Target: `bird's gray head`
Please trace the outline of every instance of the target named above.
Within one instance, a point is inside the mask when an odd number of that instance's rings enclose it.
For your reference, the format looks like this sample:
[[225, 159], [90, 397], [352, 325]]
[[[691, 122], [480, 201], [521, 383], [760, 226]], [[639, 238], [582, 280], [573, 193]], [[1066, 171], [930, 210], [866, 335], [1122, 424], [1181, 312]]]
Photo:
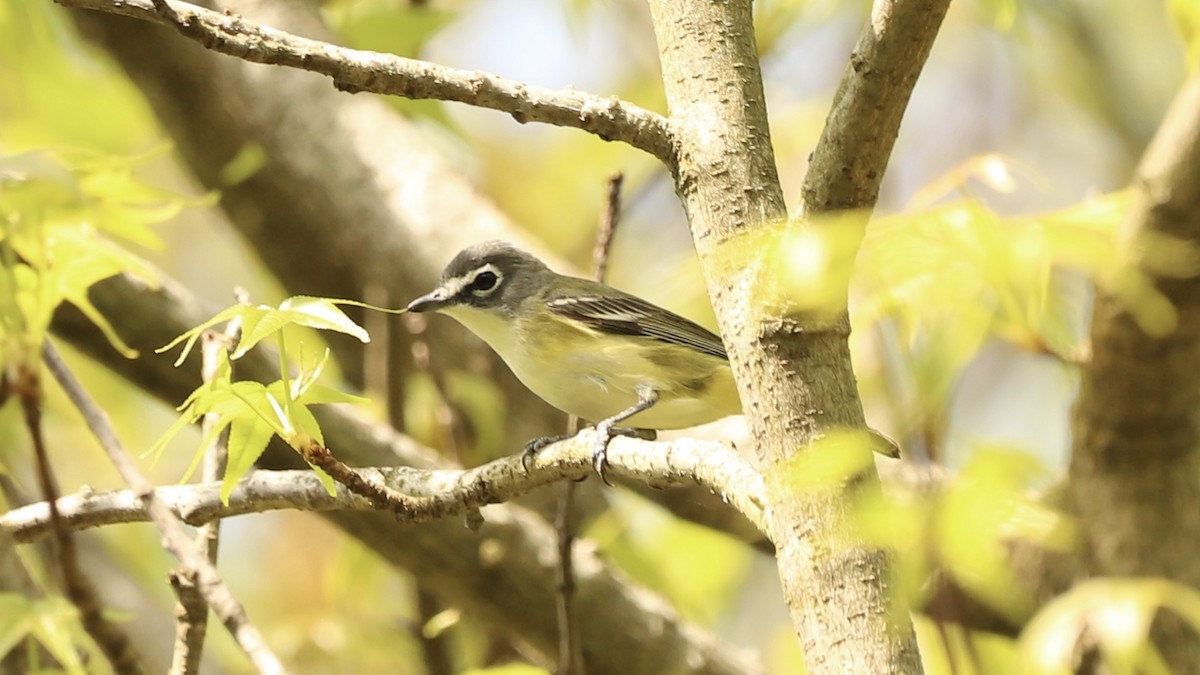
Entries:
[[408, 311], [419, 312], [437, 311], [454, 306], [466, 306], [506, 314], [516, 311], [522, 301], [533, 296], [549, 271], [545, 264], [533, 256], [502, 241], [490, 241], [467, 247], [458, 253], [444, 269], [438, 287], [433, 291], [412, 301], [408, 306]]

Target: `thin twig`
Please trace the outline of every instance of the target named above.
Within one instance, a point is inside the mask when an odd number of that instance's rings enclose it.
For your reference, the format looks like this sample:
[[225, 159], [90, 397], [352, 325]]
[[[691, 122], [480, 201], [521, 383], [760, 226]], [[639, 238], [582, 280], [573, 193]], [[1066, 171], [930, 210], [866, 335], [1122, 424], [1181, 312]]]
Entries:
[[426, 316], [421, 314], [407, 314], [401, 317], [404, 326], [412, 337], [411, 352], [414, 363], [418, 370], [429, 377], [438, 394], [438, 401], [435, 406], [435, 413], [441, 436], [445, 441], [443, 447], [436, 447], [444, 454], [448, 454], [460, 465], [471, 464], [463, 454], [470, 445], [461, 415], [450, 393], [450, 388], [445, 376], [445, 370], [437, 363], [435, 353], [425, 338], [427, 323]]
[[[556, 615], [559, 633], [558, 675], [585, 675], [586, 666], [583, 660], [581, 640], [575, 610], [575, 594], [576, 588], [572, 554], [575, 537], [571, 516], [577, 484], [573, 481], [567, 481], [562, 484], [556, 511], [555, 526], [558, 541], [557, 545], [558, 561], [555, 590]], [[568, 434], [573, 432], [574, 424], [568, 424]]]
[[[173, 675], [195, 675], [199, 670], [207, 631], [208, 605], [199, 591], [193, 573], [182, 567], [169, 573], [169, 582], [178, 599], [175, 610], [176, 622], [176, 636], [169, 673]], [[230, 349], [240, 331], [241, 317], [236, 317], [227, 324], [224, 332], [206, 331], [202, 337], [202, 351], [201, 380], [210, 383], [216, 375], [221, 351]], [[227, 444], [228, 432], [220, 434], [205, 451], [201, 482], [215, 482], [220, 480], [225, 471], [227, 460]], [[198, 553], [206, 558], [215, 566], [218, 558], [220, 520], [215, 520], [199, 527], [194, 539]], [[208, 413], [201, 420], [202, 435], [207, 438], [219, 417], [214, 413]], [[235, 294], [239, 302], [248, 302], [246, 291], [239, 289]]]
[[[556, 598], [556, 609], [559, 631], [558, 675], [585, 675], [586, 667], [582, 655], [582, 643], [574, 610], [575, 580], [571, 553], [575, 537], [572, 525], [571, 513], [573, 509], [576, 486], [575, 482], [567, 482], [562, 485], [555, 522], [558, 539], [559, 566], [557, 571]], [[592, 273], [595, 281], [604, 282], [606, 278], [610, 251], [615, 231], [620, 218], [620, 197], [624, 177], [622, 172], [616, 172], [610, 176], [607, 188], [606, 208], [599, 225], [592, 257]], [[567, 426], [567, 435], [573, 435], [577, 432], [578, 418], [571, 414]]]
[[603, 97], [571, 89], [553, 90], [503, 78], [490, 73], [457, 69], [387, 54], [350, 49], [294, 35], [249, 21], [235, 14], [217, 12], [177, 0], [55, 0], [63, 6], [102, 11], [175, 27], [180, 33], [211, 50], [253, 62], [285, 66], [324, 74], [334, 79], [334, 86], [341, 90], [395, 95], [413, 99], [430, 99], [460, 102], [508, 113], [519, 122], [539, 122], [580, 129], [606, 140], [623, 142], [659, 158], [670, 167], [675, 166], [675, 153], [670, 124], [665, 117], [615, 97]]
[[415, 497], [400, 492], [383, 483], [367, 479], [364, 473], [350, 467], [336, 458], [329, 449], [313, 440], [297, 449], [308, 463], [322, 470], [353, 493], [367, 499], [378, 509], [391, 511], [397, 514], [429, 512], [429, 498]]
[[592, 255], [592, 268], [593, 278], [603, 283], [607, 277], [608, 265], [613, 238], [621, 216], [621, 194], [624, 178], [623, 172], [617, 171], [608, 178], [606, 208], [599, 226]]
[[[438, 441], [434, 447], [442, 454], [449, 454], [461, 465], [468, 465], [464, 453], [469, 444], [461, 417], [450, 395], [444, 372], [435, 361], [435, 355], [425, 337], [427, 325], [425, 316], [420, 314], [407, 314], [399, 317], [403, 326], [412, 337], [411, 348], [412, 359], [418, 370], [430, 378], [438, 394], [434, 409], [438, 430]], [[449, 626], [433, 631], [427, 628], [446, 608], [438, 597], [428, 590], [419, 579], [414, 579], [415, 609], [418, 617], [411, 634], [420, 646], [427, 675], [453, 675], [454, 670]], [[392, 419], [393, 425], [400, 428], [402, 420]], [[385, 306], [388, 299], [385, 297], [376, 305]], [[469, 524], [474, 527], [480, 522], [476, 519]], [[471, 511], [473, 518], [479, 511]]]
[[35, 449], [37, 473], [40, 486], [49, 508], [49, 520], [57, 549], [57, 557], [67, 598], [79, 609], [82, 626], [98, 645], [116, 673], [146, 673], [143, 662], [126, 633], [103, 617], [99, 596], [81, 568], [73, 537], [58, 508], [58, 488], [49, 460], [41, 425], [42, 390], [39, 372], [28, 363], [20, 362], [16, 368], [16, 374], [10, 382], [6, 377], [5, 386], [10, 385], [20, 401], [26, 425]]
[[82, 414], [89, 428], [98, 440], [146, 513], [162, 533], [165, 546], [196, 578], [201, 593], [260, 673], [278, 674], [286, 672], [282, 664], [269, 648], [258, 629], [250, 623], [242, 606], [231, 593], [210, 561], [198, 551], [178, 519], [156, 494], [153, 486], [142, 474], [117, 437], [106, 414], [83, 388], [50, 343], [46, 342], [43, 348], [43, 360], [68, 397]]

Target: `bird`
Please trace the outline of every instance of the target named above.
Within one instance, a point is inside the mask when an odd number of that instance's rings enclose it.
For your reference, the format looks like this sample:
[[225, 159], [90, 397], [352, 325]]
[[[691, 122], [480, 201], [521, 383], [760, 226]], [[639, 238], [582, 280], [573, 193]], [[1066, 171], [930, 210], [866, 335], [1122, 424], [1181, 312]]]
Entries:
[[[407, 312], [437, 312], [454, 318], [487, 343], [529, 390], [556, 408], [594, 423], [596, 434], [591, 466], [606, 484], [607, 445], [615, 434], [654, 439], [657, 431], [693, 427], [742, 412], [742, 405], [722, 337], [690, 320], [636, 296], [593, 280], [558, 274], [538, 258], [503, 241], [488, 241], [463, 248], [446, 266], [436, 289], [408, 303]], [[871, 450], [896, 459], [901, 451], [893, 439], [873, 429], [868, 429]], [[541, 448], [568, 436], [549, 436], [529, 440], [522, 454], [523, 467]]]
[[[607, 445], [614, 435], [631, 435], [653, 439], [657, 430], [689, 428], [743, 412], [724, 344], [718, 335], [692, 321], [634, 295], [596, 281], [556, 273], [536, 257], [503, 241], [487, 241], [463, 248], [446, 266], [436, 289], [411, 301], [405, 309], [414, 313], [437, 312], [452, 317], [488, 344], [528, 389], [554, 407], [594, 423], [597, 435], [592, 455], [592, 467], [606, 483]], [[566, 436], [534, 438], [523, 449], [522, 464], [543, 447]]]

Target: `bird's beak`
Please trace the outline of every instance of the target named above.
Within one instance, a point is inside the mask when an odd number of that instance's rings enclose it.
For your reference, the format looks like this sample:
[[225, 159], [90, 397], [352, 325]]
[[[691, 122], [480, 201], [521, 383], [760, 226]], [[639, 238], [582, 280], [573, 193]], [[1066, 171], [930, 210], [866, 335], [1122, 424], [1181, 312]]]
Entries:
[[415, 299], [408, 304], [407, 310], [411, 312], [421, 313], [425, 312], [436, 311], [449, 304], [448, 293], [444, 288], [438, 288], [431, 292]]

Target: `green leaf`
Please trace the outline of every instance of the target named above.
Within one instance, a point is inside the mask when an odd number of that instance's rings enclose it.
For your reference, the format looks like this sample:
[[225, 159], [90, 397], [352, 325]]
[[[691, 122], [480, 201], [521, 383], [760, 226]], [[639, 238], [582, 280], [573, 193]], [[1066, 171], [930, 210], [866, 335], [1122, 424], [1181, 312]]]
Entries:
[[[222, 418], [235, 411], [230, 405], [240, 405], [240, 400], [236, 399], [229, 390], [231, 379], [231, 367], [225, 351], [218, 351], [218, 362], [211, 381], [202, 383], [176, 409], [182, 413], [141, 457], [153, 457], [152, 461], [156, 462], [168, 443], [182, 430], [209, 412], [216, 412]], [[224, 409], [218, 409], [224, 403]], [[207, 446], [201, 444], [202, 449]]]
[[71, 634], [77, 620], [77, 611], [65, 598], [53, 597], [36, 601], [33, 606], [31, 633], [70, 674], [85, 675], [85, 671]]
[[369, 336], [366, 331], [356, 324], [337, 307], [338, 304], [358, 304], [347, 301], [305, 296], [294, 296], [280, 303], [280, 310], [287, 312], [295, 323], [317, 329], [330, 330], [351, 335], [364, 343], [369, 342]]
[[969, 594], [1018, 623], [1033, 610], [1033, 598], [1027, 593], [1011, 567], [1008, 542], [1016, 539], [1041, 543], [1046, 548], [1066, 548], [1073, 540], [1073, 530], [1067, 518], [1029, 497], [1027, 488], [1033, 480], [1044, 475], [1045, 471], [1035, 459], [1022, 453], [984, 447], [973, 454], [970, 461], [938, 502], [932, 523], [937, 555], [943, 566]]
[[294, 447], [298, 447], [302, 443], [306, 442], [307, 438], [313, 439], [323, 447], [325, 443], [322, 432], [314, 416], [307, 406], [294, 402], [291, 408], [291, 422], [297, 434], [293, 442]]
[[32, 605], [29, 599], [17, 593], [2, 593], [0, 597], [0, 658], [7, 654], [28, 635], [32, 627], [33, 615]]
[[349, 319], [336, 305], [341, 304], [362, 305], [352, 301], [317, 298], [306, 296], [294, 296], [283, 301], [278, 308], [262, 305], [235, 304], [221, 311], [198, 326], [184, 333], [156, 351], [161, 354], [184, 342], [184, 349], [176, 363], [177, 367], [183, 362], [205, 330], [239, 316], [242, 322], [241, 336], [231, 358], [240, 358], [261, 341], [292, 324], [323, 330], [329, 330], [349, 334], [364, 342], [370, 341], [366, 331]]
[[1164, 608], [1176, 612], [1192, 630], [1200, 630], [1200, 592], [1191, 587], [1164, 579], [1146, 578], [1100, 578], [1083, 581], [1045, 606], [1026, 627], [1021, 636], [1020, 649], [1028, 673], [1070, 673], [1074, 669], [1077, 646], [1084, 638], [1098, 647], [1103, 665], [1109, 672], [1169, 673], [1161, 655], [1151, 642], [1149, 628], [1158, 610]]
[[1168, 0], [1168, 11], [1173, 24], [1185, 48], [1186, 62], [1189, 68], [1195, 69], [1200, 62], [1200, 4], [1194, 0]]
[[259, 414], [243, 414], [232, 420], [228, 443], [228, 462], [222, 485], [220, 496], [223, 503], [228, 504], [229, 497], [238, 482], [252, 467], [265, 450], [276, 430]]
[[157, 271], [113, 239], [159, 249], [162, 242], [147, 226], [173, 217], [185, 206], [212, 203], [211, 197], [191, 199], [137, 180], [134, 173], [146, 162], [165, 153], [165, 146], [150, 152], [132, 156], [63, 149], [0, 157], [0, 174], [4, 189], [0, 190], [0, 219], [4, 224], [2, 236], [7, 249], [6, 268], [33, 272], [34, 282], [20, 285], [8, 284], [7, 291], [22, 295], [7, 303], [8, 309], [19, 308], [23, 316], [17, 320], [9, 318], [4, 321], [9, 328], [20, 325], [33, 341], [40, 341], [56, 308], [64, 301], [75, 305], [100, 328], [114, 347], [128, 358], [136, 355], [87, 297], [88, 289], [99, 281], [122, 273], [131, 275], [153, 287], [157, 285]]
[[230, 320], [236, 316], [244, 315], [246, 306], [238, 304], [224, 309], [206, 321], [196, 327], [189, 330], [177, 337], [167, 344], [155, 350], [158, 353], [165, 353], [183, 341], [184, 347], [179, 357], [173, 364], [177, 367], [181, 365], [205, 331], [214, 326]]

